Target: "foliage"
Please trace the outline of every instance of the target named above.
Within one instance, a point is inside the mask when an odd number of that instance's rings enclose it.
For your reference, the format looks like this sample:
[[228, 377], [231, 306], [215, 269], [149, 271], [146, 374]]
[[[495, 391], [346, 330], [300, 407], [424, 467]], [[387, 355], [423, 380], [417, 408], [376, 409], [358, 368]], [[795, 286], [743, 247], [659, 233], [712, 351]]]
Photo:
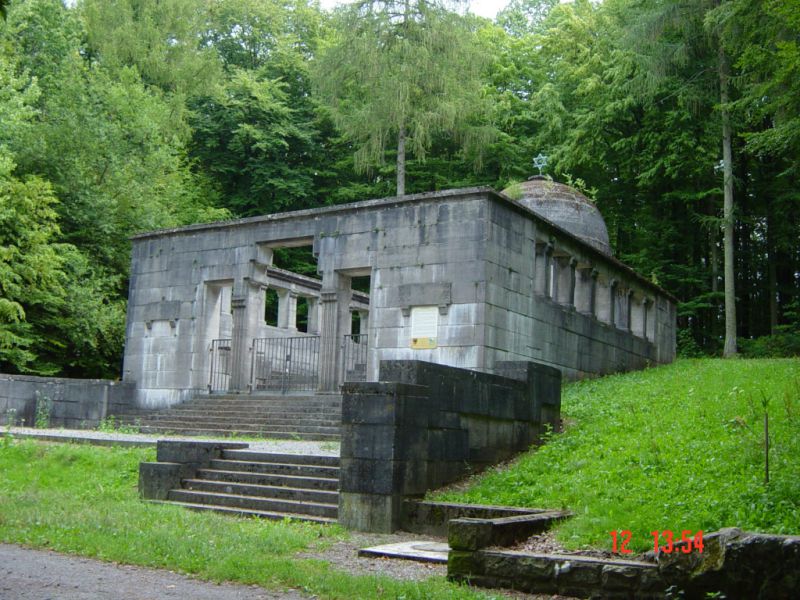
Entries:
[[[670, 366], [570, 384], [564, 389], [561, 408], [568, 430], [514, 463], [475, 478], [468, 490], [438, 495], [439, 499], [545, 508], [567, 508], [576, 514], [557, 529], [560, 540], [570, 547], [589, 546], [611, 548], [609, 531], [626, 529], [633, 531], [632, 549], [652, 549], [651, 530], [710, 531], [729, 526], [776, 533], [796, 533], [800, 527], [800, 482], [796, 475], [800, 465], [800, 422], [797, 418], [800, 360], [723, 360], [681, 360]], [[763, 429], [762, 395], [770, 399], [771, 479], [768, 488], [763, 485]]]
[[155, 460], [154, 449], [105, 448], [70, 444], [43, 444], [16, 441], [0, 448], [0, 503], [3, 507], [0, 529], [0, 541], [97, 558], [102, 560], [174, 570], [212, 581], [231, 581], [270, 588], [297, 588], [321, 598], [406, 598], [410, 599], [485, 598], [483, 594], [449, 583], [440, 577], [418, 582], [397, 581], [383, 576], [353, 576], [333, 569], [327, 562], [293, 557], [295, 553], [329, 544], [347, 534], [335, 526], [239, 518], [186, 510], [181, 507], [141, 502], [137, 490], [139, 462]]
[[[738, 334], [745, 352], [787, 351], [800, 293], [800, 120], [799, 0], [588, 1], [513, 0], [494, 22], [461, 14], [443, 0], [365, 0], [326, 14], [314, 0], [80, 0], [10, 0], [0, 24], [0, 255], [0, 370], [91, 377], [118, 377], [123, 341], [131, 235], [150, 229], [391, 196], [403, 161], [408, 193], [481, 185], [502, 189], [531, 175], [531, 158], [542, 152], [550, 157], [547, 174], [561, 181], [585, 182], [605, 219], [616, 256], [678, 297], [681, 352], [719, 354], [724, 339], [723, 226], [733, 223]], [[733, 218], [724, 219], [720, 137], [723, 112], [730, 118], [735, 209]], [[314, 256], [289, 251], [284, 266], [315, 274]], [[731, 74], [728, 102], [720, 101], [720, 51], [726, 55]], [[32, 277], [34, 259], [47, 267]]]
[[744, 338], [740, 340], [741, 351], [742, 355], [750, 358], [766, 358], [795, 357], [800, 356], [800, 333], [794, 332], [783, 332], [751, 339]]
[[405, 146], [419, 159], [424, 160], [438, 133], [448, 133], [463, 143], [467, 151], [480, 150], [491, 134], [489, 128], [470, 120], [483, 107], [481, 73], [484, 60], [479, 47], [473, 41], [466, 21], [433, 0], [398, 1], [362, 0], [338, 10], [334, 23], [335, 31], [316, 62], [315, 78], [321, 99], [331, 111], [334, 121], [356, 145], [355, 167], [359, 172], [383, 163], [388, 145], [394, 140], [397, 144], [398, 193], [403, 194]]

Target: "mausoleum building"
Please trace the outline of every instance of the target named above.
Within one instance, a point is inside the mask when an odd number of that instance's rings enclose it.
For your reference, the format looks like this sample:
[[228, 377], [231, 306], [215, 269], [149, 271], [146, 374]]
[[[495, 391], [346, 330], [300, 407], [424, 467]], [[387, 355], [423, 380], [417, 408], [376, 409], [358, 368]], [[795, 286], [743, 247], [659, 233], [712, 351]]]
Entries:
[[[492, 373], [504, 361], [535, 361], [556, 367], [568, 378], [597, 375], [673, 361], [675, 354], [675, 298], [612, 256], [604, 221], [594, 205], [570, 187], [536, 178], [502, 194], [484, 187], [396, 197], [153, 232], [134, 237], [123, 379], [136, 385], [138, 406], [161, 409], [203, 392], [250, 392], [300, 389], [334, 393], [345, 380], [376, 381], [381, 361], [412, 359]], [[273, 264], [276, 248], [310, 246], [317, 261], [318, 279], [289, 272]], [[277, 317], [271, 320], [266, 317], [267, 294], [278, 295]], [[368, 281], [369, 294], [353, 291], [352, 280]], [[303, 305], [303, 325], [297, 320], [298, 304]]]

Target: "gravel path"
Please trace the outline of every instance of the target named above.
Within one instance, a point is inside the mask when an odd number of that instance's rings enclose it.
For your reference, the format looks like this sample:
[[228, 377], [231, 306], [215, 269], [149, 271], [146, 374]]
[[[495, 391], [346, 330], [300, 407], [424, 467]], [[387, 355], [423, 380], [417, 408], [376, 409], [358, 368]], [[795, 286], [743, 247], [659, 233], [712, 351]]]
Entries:
[[[91, 430], [47, 429], [39, 429], [24, 427], [13, 427], [9, 430], [13, 436], [23, 438], [33, 438], [47, 441], [78, 442], [100, 445], [141, 446], [154, 446], [157, 440], [191, 440], [200, 441], [243, 442], [249, 444], [251, 450], [281, 453], [335, 456], [339, 456], [339, 444], [335, 442], [328, 442], [289, 440], [267, 440], [255, 441], [219, 438], [211, 438], [153, 434], [131, 434], [115, 432], [109, 433]], [[6, 434], [7, 428], [3, 427], [0, 431], [0, 435]]]
[[34, 550], [11, 545], [0, 544], [0, 600], [118, 600], [122, 598], [129, 600], [301, 600], [310, 598], [293, 590], [280, 592], [268, 591], [256, 586], [208, 583], [168, 571], [114, 564], [91, 559], [68, 556], [48, 551]]

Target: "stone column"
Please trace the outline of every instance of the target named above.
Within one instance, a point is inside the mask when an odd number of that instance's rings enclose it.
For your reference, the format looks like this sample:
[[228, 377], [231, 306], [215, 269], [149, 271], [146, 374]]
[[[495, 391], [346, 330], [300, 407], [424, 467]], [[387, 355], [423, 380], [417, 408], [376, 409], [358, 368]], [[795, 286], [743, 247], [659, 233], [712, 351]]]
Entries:
[[582, 267], [577, 269], [575, 288], [575, 305], [577, 311], [590, 316], [595, 316], [596, 293], [598, 272], [590, 266]]
[[535, 293], [546, 296], [550, 295], [551, 260], [553, 249], [553, 244], [540, 242], [536, 244], [536, 269], [534, 285], [534, 289]]
[[320, 310], [320, 299], [317, 297], [307, 297], [308, 313], [308, 323], [307, 332], [310, 334], [319, 334], [320, 330], [319, 322], [320, 322], [319, 314]]
[[556, 269], [557, 277], [555, 281], [554, 292], [554, 299], [561, 304], [568, 306], [574, 306], [575, 288], [575, 269], [577, 264], [576, 260], [568, 256], [560, 256], [555, 258]]
[[631, 331], [632, 303], [633, 305], [633, 291], [629, 289], [623, 290], [620, 296], [620, 306], [619, 315], [620, 317], [618, 327], [627, 331]]
[[643, 298], [639, 302], [637, 298], [635, 295], [631, 297], [631, 326], [630, 328], [633, 334], [646, 339], [647, 335], [646, 330], [647, 326], [646, 322], [647, 318], [647, 298]]
[[335, 272], [324, 272], [321, 296], [320, 325], [320, 354], [319, 358], [320, 376], [320, 391], [329, 392], [337, 392], [341, 377], [340, 373], [341, 361], [342, 336], [349, 334], [351, 327], [349, 305], [352, 295], [350, 278], [341, 275]]
[[[369, 326], [369, 311], [367, 310], [359, 309], [355, 311], [359, 314], [359, 323], [360, 327], [359, 332], [362, 336], [368, 336]], [[366, 337], [361, 339], [361, 343], [366, 343]]]
[[251, 285], [250, 280], [246, 278], [235, 284], [231, 302], [232, 318], [232, 339], [231, 376], [230, 391], [245, 391], [249, 389], [251, 369], [251, 343], [255, 333], [254, 324], [258, 323], [259, 309], [262, 305], [259, 300], [260, 285]]
[[290, 295], [289, 290], [274, 288], [278, 296], [278, 304], [277, 327], [284, 329], [288, 329], [290, 326]]
[[617, 309], [618, 301], [617, 297], [618, 289], [618, 281], [615, 279], [610, 279], [603, 292], [598, 312], [600, 319], [610, 325], [615, 325], [617, 321]]

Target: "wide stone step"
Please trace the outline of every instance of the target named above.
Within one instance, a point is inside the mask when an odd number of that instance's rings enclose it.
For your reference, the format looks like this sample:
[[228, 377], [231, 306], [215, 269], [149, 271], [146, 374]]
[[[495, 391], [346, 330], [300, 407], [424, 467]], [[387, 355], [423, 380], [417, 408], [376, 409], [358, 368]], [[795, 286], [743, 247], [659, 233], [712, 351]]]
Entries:
[[341, 419], [299, 418], [257, 418], [241, 416], [232, 417], [226, 416], [211, 416], [203, 414], [191, 415], [181, 414], [157, 415], [141, 420], [142, 425], [158, 425], [180, 423], [195, 426], [199, 424], [204, 426], [211, 425], [223, 427], [257, 429], [268, 427], [278, 430], [285, 427], [293, 428], [297, 426], [308, 427], [338, 427]]
[[157, 504], [165, 504], [174, 505], [193, 510], [202, 511], [211, 511], [234, 516], [254, 517], [275, 520], [282, 520], [287, 519], [296, 521], [313, 522], [323, 524], [334, 524], [338, 520], [334, 518], [318, 517], [309, 515], [257, 510], [223, 506], [173, 501], [165, 501], [151, 500], [150, 502]]
[[148, 413], [152, 415], [166, 415], [180, 413], [215, 415], [225, 416], [230, 415], [240, 415], [245, 416], [262, 415], [266, 416], [275, 415], [341, 415], [343, 409], [339, 406], [263, 406], [253, 407], [229, 406], [212, 407], [196, 406], [186, 406], [182, 404], [174, 407]]
[[196, 436], [211, 437], [228, 437], [232, 436], [249, 437], [260, 439], [312, 440], [317, 441], [340, 441], [340, 434], [326, 433], [298, 433], [276, 432], [265, 429], [252, 430], [243, 428], [239, 429], [201, 428], [194, 427], [190, 428], [183, 428], [141, 425], [140, 429], [141, 433], [152, 434]]
[[236, 402], [232, 401], [220, 402], [202, 402], [190, 401], [169, 407], [172, 409], [184, 408], [219, 410], [237, 409], [243, 410], [281, 409], [281, 410], [297, 408], [302, 409], [329, 409], [333, 410], [341, 408], [341, 402], [333, 402], [325, 401], [321, 402], [311, 401], [306, 402], [286, 401], [272, 401], [267, 403], [257, 402]]
[[232, 399], [208, 399], [202, 398], [189, 400], [175, 406], [198, 406], [219, 407], [234, 406], [259, 407], [280, 406], [284, 407], [295, 406], [320, 407], [336, 407], [342, 405], [342, 399], [337, 397], [331, 398], [300, 398], [289, 396], [282, 396], [267, 398], [259, 398], [243, 397]]
[[295, 454], [264, 452], [249, 450], [235, 450], [229, 449], [222, 451], [222, 459], [253, 462], [319, 466], [336, 467], [340, 466], [340, 460], [338, 456], [303, 454]]
[[179, 489], [173, 489], [168, 494], [168, 500], [197, 504], [202, 504], [271, 512], [279, 512], [330, 518], [336, 518], [338, 513], [338, 505], [313, 502], [300, 502], [291, 500], [267, 498], [252, 496]]
[[306, 502], [336, 505], [338, 501], [338, 492], [281, 486], [272, 486], [240, 482], [222, 481], [199, 479], [187, 479], [182, 482], [183, 488], [189, 490], [258, 497], [273, 499], [289, 500], [299, 502]]
[[339, 433], [339, 424], [322, 426], [304, 424], [299, 422], [291, 425], [278, 425], [270, 423], [256, 423], [252, 422], [242, 423], [219, 423], [213, 420], [203, 420], [192, 421], [175, 419], [171, 420], [164, 419], [150, 423], [142, 423], [143, 426], [148, 426], [177, 429], [215, 429], [246, 430], [258, 433], [267, 430], [274, 432], [299, 433]]
[[236, 483], [244, 483], [268, 486], [284, 486], [296, 488], [325, 490], [326, 491], [338, 491], [338, 478], [318, 477], [309, 477], [290, 475], [264, 474], [252, 472], [218, 470], [214, 469], [200, 469], [197, 473], [197, 478], [215, 481], [228, 481]]
[[265, 474], [290, 475], [304, 477], [339, 479], [339, 468], [334, 466], [293, 464], [278, 462], [273, 463], [223, 459], [211, 459], [209, 467], [216, 470], [233, 471], [240, 471]]

